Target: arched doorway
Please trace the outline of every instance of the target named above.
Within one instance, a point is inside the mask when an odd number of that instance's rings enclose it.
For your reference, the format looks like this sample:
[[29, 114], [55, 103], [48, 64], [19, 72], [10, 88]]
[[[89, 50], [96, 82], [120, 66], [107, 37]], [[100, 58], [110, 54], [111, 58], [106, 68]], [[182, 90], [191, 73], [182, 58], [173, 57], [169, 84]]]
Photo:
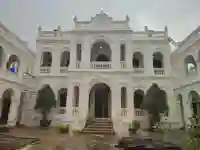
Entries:
[[11, 102], [13, 93], [14, 93], [12, 89], [8, 89], [4, 91], [2, 97], [2, 107], [1, 111], [0, 124], [7, 124], [9, 112], [10, 110]]
[[91, 55], [90, 59], [91, 63], [93, 61], [111, 61], [111, 55], [112, 53], [110, 47], [108, 43], [102, 40], [103, 41], [98, 41], [94, 43], [91, 49]]
[[107, 118], [111, 117], [111, 91], [109, 86], [103, 83], [99, 83], [97, 84], [96, 84], [91, 88], [89, 98], [89, 117], [96, 118]]
[[199, 94], [195, 91], [190, 91], [188, 96], [189, 98], [189, 100], [191, 104], [192, 113], [192, 117], [195, 117], [200, 116], [200, 98]]

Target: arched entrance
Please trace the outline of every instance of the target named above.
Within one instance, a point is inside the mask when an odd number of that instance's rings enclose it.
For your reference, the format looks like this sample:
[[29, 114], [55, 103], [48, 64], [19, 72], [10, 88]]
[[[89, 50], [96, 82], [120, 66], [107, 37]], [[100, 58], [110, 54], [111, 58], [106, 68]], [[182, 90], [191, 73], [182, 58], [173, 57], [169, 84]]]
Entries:
[[94, 118], [110, 118], [111, 116], [111, 91], [109, 86], [103, 83], [99, 83], [94, 85], [93, 86], [90, 91], [89, 98], [89, 117]]
[[0, 124], [7, 124], [9, 112], [10, 110], [11, 102], [13, 93], [14, 93], [12, 89], [8, 89], [4, 91], [2, 97], [2, 107], [1, 111]]
[[190, 91], [188, 97], [189, 97], [189, 101], [191, 102], [192, 116], [195, 117], [200, 116], [200, 98], [199, 94], [195, 91]]
[[91, 63], [93, 61], [111, 61], [111, 57], [112, 53], [110, 47], [108, 43], [102, 40], [103, 41], [98, 41], [94, 43], [91, 49], [91, 55], [90, 59]]

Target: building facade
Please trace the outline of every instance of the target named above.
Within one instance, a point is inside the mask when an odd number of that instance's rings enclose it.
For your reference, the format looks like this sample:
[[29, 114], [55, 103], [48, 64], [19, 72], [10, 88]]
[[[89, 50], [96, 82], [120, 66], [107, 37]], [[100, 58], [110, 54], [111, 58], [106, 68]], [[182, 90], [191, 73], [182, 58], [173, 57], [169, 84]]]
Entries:
[[[38, 36], [36, 40], [36, 49], [35, 58], [28, 50], [24, 51], [25, 42], [22, 47], [15, 46], [19, 51], [20, 62], [24, 61], [24, 66], [20, 66], [18, 70], [22, 73], [18, 78], [16, 85], [18, 91], [26, 93], [25, 103], [22, 110], [23, 114], [21, 122], [28, 126], [34, 126], [38, 125], [40, 117], [34, 110], [36, 92], [45, 85], [49, 85], [56, 95], [57, 105], [50, 115], [53, 125], [59, 121], [71, 123], [73, 129], [82, 130], [85, 126], [87, 119], [104, 118], [108, 118], [112, 121], [115, 132], [122, 135], [128, 132], [129, 124], [134, 120], [140, 120], [144, 115], [140, 107], [146, 91], [155, 83], [166, 92], [168, 103], [170, 110], [167, 121], [171, 123], [174, 128], [182, 127], [187, 119], [191, 114], [192, 109], [187, 106], [185, 96], [180, 103], [178, 95], [187, 93], [184, 90], [191, 87], [194, 76], [192, 78], [184, 76], [185, 71], [182, 67], [183, 63], [182, 59], [186, 56], [185, 49], [188, 39], [183, 42], [181, 46], [178, 44], [176, 50], [172, 54], [170, 44], [173, 42], [169, 36], [167, 27], [160, 31], [149, 30], [146, 25], [143, 31], [135, 31], [130, 28], [129, 23], [129, 18], [127, 15], [124, 20], [117, 21], [102, 11], [87, 21], [81, 21], [74, 17], [74, 27], [68, 31], [64, 31], [59, 27], [51, 31], [46, 31], [39, 27], [38, 30]], [[16, 70], [14, 66], [18, 66], [11, 63], [9, 67], [12, 73]], [[10, 108], [11, 112], [19, 110], [19, 105], [15, 105], [15, 109]], [[2, 44], [6, 53], [10, 53], [11, 48], [6, 49], [5, 45]], [[17, 41], [12, 41], [8, 45], [12, 45]], [[32, 67], [34, 71], [25, 70]], [[2, 74], [9, 71], [2, 70]], [[198, 80], [193, 84], [198, 85]], [[12, 52], [18, 52], [14, 48]], [[6, 89], [2, 87], [2, 93]], [[17, 95], [15, 99], [21, 99]], [[6, 76], [11, 77], [13, 73]], [[11, 81], [13, 79], [9, 79], [6, 83]], [[15, 86], [9, 84], [10, 88]], [[7, 78], [4, 75], [2, 79]], [[6, 58], [5, 62], [9, 61]], [[16, 122], [13, 121], [14, 126]]]

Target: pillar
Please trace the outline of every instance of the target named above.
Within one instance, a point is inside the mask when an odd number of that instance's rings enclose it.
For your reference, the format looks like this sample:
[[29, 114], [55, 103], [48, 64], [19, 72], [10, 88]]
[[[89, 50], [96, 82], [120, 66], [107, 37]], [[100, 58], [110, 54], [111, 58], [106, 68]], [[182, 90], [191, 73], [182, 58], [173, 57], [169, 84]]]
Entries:
[[133, 95], [133, 91], [131, 85], [127, 86], [127, 102], [128, 116], [127, 117], [130, 122], [134, 119], [135, 113], [134, 108]]
[[84, 42], [82, 46], [82, 55], [81, 68], [88, 69], [90, 68], [90, 60], [91, 50], [90, 43], [87, 38], [84, 40]]
[[112, 68], [115, 69], [120, 69], [121, 68], [120, 63], [120, 44], [121, 43], [117, 42], [112, 41], [114, 42], [110, 44], [110, 46], [112, 53], [112, 58], [111, 56], [112, 60]]

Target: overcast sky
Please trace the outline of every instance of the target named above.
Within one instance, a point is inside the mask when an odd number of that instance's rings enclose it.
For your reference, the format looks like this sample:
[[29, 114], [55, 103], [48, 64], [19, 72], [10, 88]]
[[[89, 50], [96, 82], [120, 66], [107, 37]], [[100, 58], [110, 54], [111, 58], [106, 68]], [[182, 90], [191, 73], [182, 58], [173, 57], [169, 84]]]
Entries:
[[51, 30], [55, 28], [60, 25], [62, 29], [69, 29], [73, 27], [73, 23], [72, 16], [76, 15], [80, 20], [89, 20], [91, 16], [93, 16], [101, 11], [101, 7], [107, 13], [115, 19], [120, 20], [125, 18], [126, 14], [128, 14], [130, 19], [130, 25], [133, 30], [143, 30], [144, 26], [148, 25], [150, 29], [158, 30], [163, 29], [166, 24], [169, 30], [169, 35], [176, 41], [183, 40], [186, 36], [200, 25], [200, 0], [0, 0], [0, 21], [21, 38], [24, 40], [29, 42], [29, 46], [35, 51], [35, 41], [37, 30], [38, 25], [41, 25], [43, 29], [47, 30]]

